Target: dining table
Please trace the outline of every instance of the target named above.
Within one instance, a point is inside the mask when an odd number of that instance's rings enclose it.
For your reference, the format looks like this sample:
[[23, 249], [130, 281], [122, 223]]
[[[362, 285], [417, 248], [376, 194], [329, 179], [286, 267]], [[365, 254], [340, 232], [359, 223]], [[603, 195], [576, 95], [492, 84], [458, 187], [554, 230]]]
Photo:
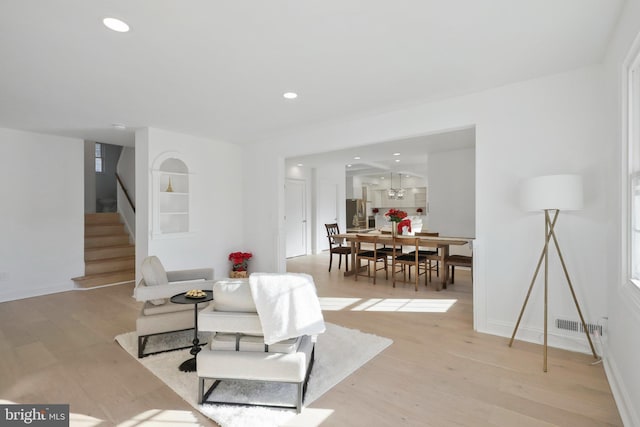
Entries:
[[[356, 262], [356, 242], [359, 234], [374, 235], [379, 236], [379, 243], [392, 245], [403, 238], [418, 237], [420, 247], [434, 248], [438, 248], [439, 261], [443, 267], [446, 256], [449, 256], [450, 246], [461, 246], [469, 243], [474, 239], [459, 237], [446, 237], [424, 236], [398, 236], [399, 239], [394, 238], [391, 234], [383, 233], [377, 230], [366, 233], [343, 233], [334, 235], [333, 238], [337, 240], [343, 239], [351, 244], [351, 263], [352, 269], [345, 271], [344, 276], [350, 276], [355, 274]], [[448, 272], [445, 268], [440, 276], [440, 280], [435, 285], [436, 291], [442, 290], [445, 286], [449, 276]]]

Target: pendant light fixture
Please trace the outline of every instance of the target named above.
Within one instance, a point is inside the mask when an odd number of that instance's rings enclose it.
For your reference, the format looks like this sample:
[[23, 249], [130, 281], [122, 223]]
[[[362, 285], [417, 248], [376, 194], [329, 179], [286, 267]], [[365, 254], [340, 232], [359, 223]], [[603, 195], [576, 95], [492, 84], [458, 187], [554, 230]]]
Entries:
[[392, 173], [390, 173], [390, 187], [387, 194], [388, 198], [388, 199], [397, 200], [402, 200], [404, 197], [405, 191], [402, 187], [401, 180], [401, 174], [399, 174], [400, 180], [400, 184], [399, 188], [393, 188]]

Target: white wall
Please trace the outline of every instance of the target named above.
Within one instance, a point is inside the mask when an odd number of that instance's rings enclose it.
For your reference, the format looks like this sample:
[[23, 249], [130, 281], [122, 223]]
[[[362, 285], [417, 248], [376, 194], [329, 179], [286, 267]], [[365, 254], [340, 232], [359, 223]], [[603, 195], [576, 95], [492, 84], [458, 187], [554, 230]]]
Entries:
[[[558, 225], [558, 237], [588, 322], [597, 322], [607, 314], [605, 288], [606, 272], [602, 268], [601, 253], [591, 248], [607, 248], [606, 231], [600, 226], [607, 221], [607, 176], [601, 168], [602, 144], [607, 138], [602, 108], [604, 98], [602, 66], [594, 66], [566, 73], [511, 85], [475, 94], [328, 126], [254, 144], [247, 151], [248, 181], [245, 198], [259, 198], [265, 209], [275, 213], [272, 217], [265, 216], [247, 227], [247, 233], [261, 250], [278, 254], [263, 269], [284, 271], [281, 239], [268, 234], [281, 229], [282, 193], [278, 188], [284, 176], [281, 158], [333, 150], [476, 125], [476, 197], [475, 288], [474, 292], [475, 326], [479, 331], [506, 336], [510, 336], [543, 243], [543, 217], [521, 211], [517, 201], [519, 182], [525, 178], [552, 173], [580, 173], [586, 178], [587, 202], [584, 211], [563, 215]], [[550, 318], [578, 316], [555, 258], [550, 269], [553, 285], [550, 297]], [[542, 327], [542, 297], [538, 286], [523, 319], [518, 338], [540, 342]], [[587, 351], [586, 339], [551, 328], [550, 345]], [[266, 193], [275, 200], [265, 198]]]
[[610, 122], [612, 138], [608, 139], [606, 146], [602, 151], [602, 161], [609, 173], [608, 202], [610, 216], [609, 221], [602, 225], [608, 237], [607, 279], [604, 284], [607, 292], [608, 308], [607, 334], [605, 336], [607, 346], [604, 363], [608, 378], [624, 423], [628, 426], [640, 426], [640, 371], [637, 364], [640, 359], [640, 340], [637, 335], [640, 328], [640, 290], [626, 280], [626, 231], [624, 214], [627, 210], [625, 193], [620, 190], [626, 180], [626, 150], [624, 108], [626, 87], [624, 79], [625, 73], [625, 61], [634, 40], [640, 34], [640, 1], [629, 1], [621, 15], [617, 31], [613, 37], [606, 62], [607, 93], [609, 95], [604, 109]]
[[475, 148], [433, 153], [429, 155], [427, 163], [428, 177], [428, 199], [429, 203], [428, 220], [428, 227], [430, 231], [439, 232], [441, 236], [475, 237]]
[[82, 140], [31, 133], [0, 128], [0, 176], [2, 201], [0, 202], [1, 234], [0, 255], [0, 302], [73, 289], [71, 278], [84, 275], [84, 203], [83, 199], [84, 149]]
[[[214, 267], [216, 278], [227, 277], [230, 266], [228, 254], [235, 251], [255, 252], [251, 242], [245, 244], [243, 216], [246, 208], [255, 213], [259, 206], [252, 204], [243, 205], [242, 192], [244, 184], [242, 149], [236, 145], [148, 127], [136, 133], [136, 264], [138, 268], [146, 255], [157, 255], [167, 270], [209, 267]], [[175, 157], [180, 158], [189, 168], [189, 183], [191, 212], [190, 219], [190, 233], [177, 235], [151, 236], [153, 194], [149, 191], [151, 187], [152, 167], [156, 158], [167, 152], [175, 152]], [[256, 253], [249, 265], [250, 271], [255, 271], [254, 261], [261, 259], [262, 253]]]

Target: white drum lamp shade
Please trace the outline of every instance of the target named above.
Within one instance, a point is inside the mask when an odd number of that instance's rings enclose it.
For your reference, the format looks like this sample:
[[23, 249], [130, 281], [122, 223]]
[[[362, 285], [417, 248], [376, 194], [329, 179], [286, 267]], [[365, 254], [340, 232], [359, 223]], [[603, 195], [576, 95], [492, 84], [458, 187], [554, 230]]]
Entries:
[[522, 207], [527, 211], [535, 211], [551, 209], [564, 211], [581, 210], [583, 207], [583, 184], [581, 175], [549, 175], [532, 178], [527, 180], [523, 183], [521, 194], [522, 200]]

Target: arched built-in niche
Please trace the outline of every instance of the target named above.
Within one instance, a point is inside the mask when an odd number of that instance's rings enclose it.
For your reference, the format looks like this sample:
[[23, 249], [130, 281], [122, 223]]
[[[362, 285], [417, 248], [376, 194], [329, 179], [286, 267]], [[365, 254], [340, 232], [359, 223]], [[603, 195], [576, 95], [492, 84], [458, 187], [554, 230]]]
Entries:
[[165, 153], [156, 159], [157, 168], [153, 169], [154, 193], [155, 198], [153, 234], [157, 236], [162, 235], [175, 235], [181, 233], [188, 233], [190, 229], [190, 203], [189, 180], [189, 170], [186, 164], [173, 153]]

